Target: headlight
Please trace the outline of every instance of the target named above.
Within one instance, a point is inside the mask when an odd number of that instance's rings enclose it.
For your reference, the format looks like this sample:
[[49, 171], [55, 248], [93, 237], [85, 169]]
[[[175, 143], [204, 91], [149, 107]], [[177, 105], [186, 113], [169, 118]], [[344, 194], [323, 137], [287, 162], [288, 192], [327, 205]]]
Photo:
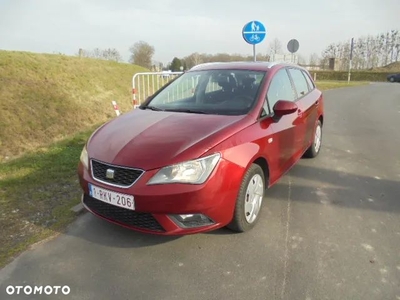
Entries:
[[80, 156], [80, 160], [85, 168], [88, 169], [88, 164], [89, 166], [88, 159], [88, 155], [86, 147], [86, 145], [85, 145], [82, 151]]
[[169, 166], [163, 168], [159, 171], [148, 181], [148, 185], [156, 184], [177, 183], [203, 184], [208, 178], [214, 169], [220, 159], [221, 155], [218, 153], [206, 157]]

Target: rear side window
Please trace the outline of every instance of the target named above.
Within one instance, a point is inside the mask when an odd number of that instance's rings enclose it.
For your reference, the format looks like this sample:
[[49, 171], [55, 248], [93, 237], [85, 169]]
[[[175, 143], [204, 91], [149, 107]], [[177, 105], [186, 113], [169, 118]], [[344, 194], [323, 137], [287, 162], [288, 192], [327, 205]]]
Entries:
[[290, 70], [289, 68], [289, 72], [292, 78], [297, 92], [298, 98], [300, 98], [305, 95], [308, 94], [309, 90], [307, 81], [306, 80], [306, 79], [302, 73], [302, 71], [298, 69], [291, 68]]
[[309, 89], [310, 91], [314, 89], [315, 87], [314, 83], [313, 82], [310, 77], [306, 72], [302, 71], [303, 75], [305, 76], [306, 80], [309, 85]]
[[280, 69], [274, 76], [269, 87], [267, 94], [268, 101], [270, 109], [273, 109], [275, 103], [281, 100], [294, 101], [295, 99], [294, 91], [289, 77], [287, 73], [286, 69]]

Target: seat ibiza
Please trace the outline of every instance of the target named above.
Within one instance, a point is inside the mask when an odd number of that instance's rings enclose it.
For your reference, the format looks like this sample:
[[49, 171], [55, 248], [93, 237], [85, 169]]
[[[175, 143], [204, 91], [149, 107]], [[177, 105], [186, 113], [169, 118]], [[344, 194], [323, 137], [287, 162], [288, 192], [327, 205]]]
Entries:
[[82, 150], [78, 171], [81, 186], [83, 190], [82, 201], [86, 209], [95, 215], [113, 223], [141, 232], [168, 235], [184, 235], [214, 230], [225, 226], [236, 232], [244, 232], [254, 227], [259, 219], [264, 198], [269, 198], [265, 191], [273, 185], [303, 156], [314, 157], [321, 151], [323, 116], [323, 95], [316, 87], [307, 70], [295, 65], [260, 62], [207, 63], [194, 67], [160, 89], [137, 108], [118, 117], [101, 126], [91, 136]]

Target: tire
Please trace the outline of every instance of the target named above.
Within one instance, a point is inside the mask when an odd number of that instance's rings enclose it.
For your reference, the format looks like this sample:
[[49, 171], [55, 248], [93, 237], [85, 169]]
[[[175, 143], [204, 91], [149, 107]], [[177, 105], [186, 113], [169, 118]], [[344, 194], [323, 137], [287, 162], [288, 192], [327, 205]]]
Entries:
[[318, 120], [314, 130], [314, 135], [312, 143], [309, 148], [308, 148], [304, 154], [304, 157], [309, 158], [315, 158], [319, 153], [321, 149], [322, 145], [322, 136], [323, 138], [322, 129], [322, 125], [320, 120]]
[[[231, 230], [237, 232], [245, 232], [253, 228], [259, 219], [262, 206], [262, 203], [265, 192], [265, 180], [264, 173], [261, 167], [256, 164], [252, 164], [246, 172], [241, 184], [235, 207], [233, 218], [231, 222], [227, 227]], [[252, 193], [252, 187], [254, 187], [255, 193]]]
[[395, 81], [393, 77], [392, 77], [388, 80], [393, 83]]

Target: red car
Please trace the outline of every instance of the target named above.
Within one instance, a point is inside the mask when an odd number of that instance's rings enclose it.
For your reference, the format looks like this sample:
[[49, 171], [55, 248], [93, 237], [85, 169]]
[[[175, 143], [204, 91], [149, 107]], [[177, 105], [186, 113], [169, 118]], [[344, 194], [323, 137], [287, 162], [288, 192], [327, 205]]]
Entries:
[[259, 218], [266, 189], [272, 186], [303, 156], [316, 157], [321, 149], [323, 117], [323, 97], [306, 70], [294, 65], [262, 62], [237, 62], [233, 63], [215, 63], [199, 65], [186, 72], [159, 90], [139, 107], [114, 119], [97, 129], [88, 140], [82, 152], [78, 169], [80, 183], [83, 190], [82, 202], [87, 210], [106, 220], [137, 231], [166, 235], [181, 235], [209, 231], [226, 226], [234, 231], [243, 232], [252, 228]]

